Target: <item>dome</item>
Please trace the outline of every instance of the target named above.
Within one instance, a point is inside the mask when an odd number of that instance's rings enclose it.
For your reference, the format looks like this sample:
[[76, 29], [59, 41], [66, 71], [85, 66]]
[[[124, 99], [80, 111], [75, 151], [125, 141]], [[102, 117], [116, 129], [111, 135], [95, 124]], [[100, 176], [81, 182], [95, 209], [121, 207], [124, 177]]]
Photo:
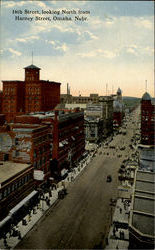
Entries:
[[141, 99], [146, 101], [147, 99], [147, 101], [150, 100], [151, 102], [151, 97], [149, 93], [145, 92], [142, 97], [143, 98]]

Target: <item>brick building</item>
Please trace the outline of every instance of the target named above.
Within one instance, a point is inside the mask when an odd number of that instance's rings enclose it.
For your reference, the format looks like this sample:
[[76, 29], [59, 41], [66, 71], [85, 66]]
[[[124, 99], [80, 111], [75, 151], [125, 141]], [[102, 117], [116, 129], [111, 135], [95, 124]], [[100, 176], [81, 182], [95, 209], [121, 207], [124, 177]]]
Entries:
[[141, 144], [139, 145], [140, 155], [140, 168], [143, 169], [148, 170], [155, 171], [155, 156], [154, 152], [155, 144], [155, 105], [152, 100], [149, 94], [146, 91], [143, 96], [141, 102]]
[[155, 136], [154, 132], [155, 124], [155, 106], [152, 102], [150, 95], [146, 92], [143, 96], [141, 102], [141, 143], [144, 145], [155, 145]]
[[0, 89], [0, 115], [2, 112], [2, 103], [3, 97], [2, 99], [3, 95], [3, 93]]
[[51, 165], [53, 168], [55, 174], [62, 175], [62, 170], [65, 169], [69, 169], [73, 167], [77, 160], [81, 157], [85, 150], [85, 144], [84, 123], [84, 113], [76, 110], [72, 111], [65, 111], [57, 113], [59, 111], [56, 111], [55, 115], [53, 133], [53, 148]]
[[[24, 198], [31, 193], [34, 189], [33, 171], [33, 167], [31, 164], [15, 163], [11, 161], [0, 161], [0, 213], [0, 221], [7, 216], [10, 210], [15, 206]], [[1, 226], [0, 229], [1, 231]]]
[[27, 163], [31, 163], [34, 167], [34, 171], [37, 175], [37, 170], [42, 171], [44, 175], [41, 184], [45, 182], [46, 183], [48, 182], [50, 175], [57, 179], [61, 178], [62, 173], [60, 172], [64, 169], [69, 169], [72, 164], [72, 168], [75, 163], [81, 156], [85, 150], [84, 120], [84, 113], [77, 110], [58, 110], [54, 112], [44, 112], [17, 116], [15, 119], [15, 123], [7, 125], [1, 126], [0, 141], [0, 147], [1, 151], [0, 156], [0, 160], [11, 160], [15, 162]]
[[[51, 141], [49, 135], [49, 128], [45, 125], [39, 124], [38, 119], [33, 117], [33, 118], [28, 117], [27, 121], [22, 116], [17, 117], [15, 122], [19, 122], [12, 124], [4, 125], [0, 127], [0, 161], [11, 161], [17, 163], [23, 163], [32, 164], [34, 170], [40, 170], [44, 177], [40, 181], [42, 182], [37, 182], [38, 185], [46, 183], [50, 175], [50, 167], [49, 169], [50, 161], [50, 143]], [[26, 121], [28, 123], [28, 119], [30, 124], [21, 124]]]
[[120, 88], [118, 88], [116, 96], [114, 97], [113, 108], [113, 127], [116, 128], [120, 126], [121, 126], [124, 115], [124, 106], [122, 96], [122, 92]]
[[25, 112], [25, 107], [24, 103], [25, 101], [24, 86], [24, 82], [22, 81], [3, 81], [3, 94], [2, 109], [2, 113], [5, 114], [5, 117], [8, 122], [13, 121], [14, 117], [18, 114], [21, 114]]
[[54, 109], [56, 105], [60, 102], [60, 83], [51, 81], [40, 80], [40, 69], [34, 65], [29, 65], [31, 66], [25, 67], [25, 81], [3, 81], [3, 96], [2, 113], [5, 114], [6, 119], [8, 122], [12, 122], [14, 120], [15, 116], [27, 113], [39, 111], [46, 111]]

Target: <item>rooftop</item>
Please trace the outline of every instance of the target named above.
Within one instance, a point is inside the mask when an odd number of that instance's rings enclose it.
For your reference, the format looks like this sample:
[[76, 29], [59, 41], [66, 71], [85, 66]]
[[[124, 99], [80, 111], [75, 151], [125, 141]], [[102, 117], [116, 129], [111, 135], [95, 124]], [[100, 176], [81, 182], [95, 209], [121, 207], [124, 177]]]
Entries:
[[152, 237], [154, 237], [154, 220], [155, 214], [154, 214], [155, 194], [154, 190], [155, 178], [155, 173], [146, 171], [142, 171], [138, 170], [136, 174], [136, 177], [134, 189], [134, 194], [132, 199], [132, 203], [130, 219], [130, 227], [131, 227], [136, 231], [138, 230], [139, 234], [143, 236]]
[[1, 161], [0, 164], [0, 182], [1, 184], [6, 181], [20, 173], [25, 170], [31, 166], [30, 164], [16, 163], [9, 161]]
[[23, 69], [36, 69], [40, 70], [40, 68], [32, 64], [28, 66]]
[[147, 92], [145, 92], [142, 97], [142, 100], [151, 100], [151, 97], [149, 93]]

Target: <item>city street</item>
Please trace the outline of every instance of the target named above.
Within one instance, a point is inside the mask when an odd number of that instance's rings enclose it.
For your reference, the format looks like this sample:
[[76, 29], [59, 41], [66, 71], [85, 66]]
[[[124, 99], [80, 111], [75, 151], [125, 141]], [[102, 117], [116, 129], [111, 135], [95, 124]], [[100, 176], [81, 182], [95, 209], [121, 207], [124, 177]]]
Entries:
[[[113, 140], [108, 144], [107, 148], [101, 146], [93, 159], [72, 183], [70, 183], [67, 189], [68, 193], [66, 197], [62, 200], [58, 200], [48, 211], [27, 235], [22, 240], [16, 247], [18, 249], [62, 249], [92, 249], [105, 247], [105, 240], [110, 226], [111, 218], [111, 214], [110, 199], [113, 198], [113, 199], [117, 198], [118, 174], [118, 170], [122, 162], [125, 158], [129, 158], [132, 151], [129, 146], [131, 143], [131, 139], [137, 126], [138, 115], [139, 109], [127, 123], [126, 135], [119, 134], [113, 137]], [[112, 182], [106, 182], [107, 175], [112, 175]], [[124, 151], [120, 150], [121, 146], [125, 146]], [[109, 148], [112, 144], [116, 148]]]

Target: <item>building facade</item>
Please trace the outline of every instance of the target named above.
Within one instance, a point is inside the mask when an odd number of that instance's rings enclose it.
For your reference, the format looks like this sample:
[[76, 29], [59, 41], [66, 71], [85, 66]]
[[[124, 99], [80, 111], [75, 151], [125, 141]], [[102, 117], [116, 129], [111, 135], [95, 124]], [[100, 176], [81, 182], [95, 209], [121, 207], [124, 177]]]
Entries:
[[120, 126], [121, 126], [124, 115], [124, 108], [122, 96], [122, 92], [120, 88], [118, 88], [116, 96], [114, 97], [113, 108], [113, 124], [114, 130], [116, 127], [116, 129]]
[[152, 102], [150, 95], [146, 92], [143, 96], [141, 102], [141, 143], [144, 145], [155, 145], [155, 133], [154, 135], [155, 129], [154, 131], [155, 125], [155, 106]]
[[3, 93], [0, 89], [0, 115], [2, 112], [2, 103], [3, 97]]
[[[54, 112], [43, 112], [35, 113], [27, 115], [21, 115], [16, 117], [14, 123], [9, 124], [1, 126], [0, 133], [0, 160], [7, 161], [7, 160], [20, 163], [32, 163], [34, 170], [34, 178], [36, 181], [37, 186], [45, 184], [49, 182], [50, 177], [53, 177], [55, 179], [61, 179], [63, 169], [69, 169], [73, 167], [78, 159], [81, 157], [85, 150], [84, 118], [84, 113], [77, 110], [58, 110]], [[42, 173], [42, 178], [37, 180], [39, 172]]]
[[65, 112], [55, 111], [54, 125], [53, 130], [53, 144], [52, 157], [51, 166], [55, 175], [62, 175], [62, 170], [65, 169], [69, 169], [73, 168], [77, 161], [78, 161], [85, 151], [85, 144], [84, 123], [84, 113], [77, 110], [71, 111], [69, 111], [69, 110]]
[[60, 86], [61, 84], [57, 82], [40, 80], [40, 69], [34, 65], [29, 65], [31, 66], [25, 67], [25, 81], [3, 81], [3, 96], [2, 113], [5, 114], [6, 120], [13, 123], [15, 116], [27, 113], [39, 111], [48, 111], [54, 109], [59, 102], [60, 104]]
[[141, 102], [141, 142], [139, 146], [140, 156], [140, 168], [142, 169], [155, 171], [155, 156], [154, 152], [155, 146], [155, 133], [154, 135], [155, 129], [155, 106], [152, 101], [150, 96], [146, 91], [143, 96]]
[[45, 125], [39, 124], [38, 119], [34, 118], [35, 119], [28, 117], [28, 120], [23, 116], [17, 116], [15, 122], [17, 123], [13, 123], [6, 125], [0, 126], [0, 161], [11, 161], [15, 163], [32, 164], [34, 171], [34, 173], [38, 171], [43, 174], [43, 178], [39, 179], [35, 178], [36, 180], [36, 186], [41, 185], [47, 182], [50, 175], [50, 146], [51, 140], [49, 134], [49, 127]]
[[31, 164], [15, 163], [11, 161], [0, 161], [0, 167], [1, 171], [0, 184], [0, 221], [6, 217], [11, 209], [15, 206], [24, 198], [31, 193], [34, 189], [33, 171], [33, 167]]

